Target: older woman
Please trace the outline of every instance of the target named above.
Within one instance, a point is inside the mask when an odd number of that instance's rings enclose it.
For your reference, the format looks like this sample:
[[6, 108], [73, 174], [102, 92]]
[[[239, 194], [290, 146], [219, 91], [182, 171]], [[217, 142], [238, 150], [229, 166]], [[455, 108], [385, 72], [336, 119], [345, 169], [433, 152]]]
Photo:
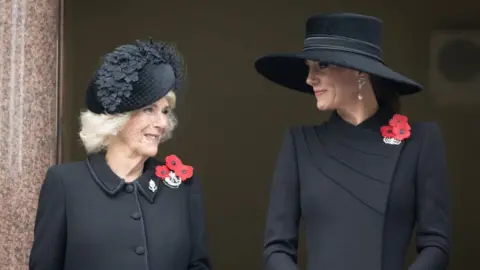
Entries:
[[103, 64], [95, 74], [87, 91], [86, 100], [87, 111], [82, 113], [80, 137], [88, 154], [87, 160], [52, 166], [48, 171], [41, 189], [35, 225], [34, 241], [30, 257], [30, 270], [141, 270], [165, 269], [174, 270], [207, 270], [211, 268], [206, 245], [202, 198], [199, 180], [192, 168], [174, 155], [167, 156], [163, 162], [154, 159], [157, 153], [158, 145], [170, 137], [176, 125], [176, 119], [173, 111], [176, 100], [176, 94], [185, 75], [181, 55], [168, 43], [149, 40], [121, 46], [106, 55]]
[[308, 19], [303, 51], [298, 53], [266, 55], [257, 60], [256, 68], [259, 73], [277, 84], [314, 96], [319, 111], [333, 111], [329, 120], [319, 125], [292, 128], [287, 131], [279, 155], [273, 181], [267, 218], [264, 251], [266, 270], [297, 270], [297, 254], [299, 222], [303, 220], [306, 232], [308, 260], [307, 269], [344, 270], [403, 270], [405, 255], [413, 229], [416, 225], [416, 244], [419, 255], [408, 270], [444, 270], [448, 264], [450, 251], [450, 204], [444, 148], [438, 124], [426, 122], [409, 123], [407, 116], [400, 114], [399, 96], [416, 93], [422, 90], [421, 85], [387, 67], [382, 60], [380, 43], [381, 23], [379, 19], [358, 14], [333, 13], [316, 15]]

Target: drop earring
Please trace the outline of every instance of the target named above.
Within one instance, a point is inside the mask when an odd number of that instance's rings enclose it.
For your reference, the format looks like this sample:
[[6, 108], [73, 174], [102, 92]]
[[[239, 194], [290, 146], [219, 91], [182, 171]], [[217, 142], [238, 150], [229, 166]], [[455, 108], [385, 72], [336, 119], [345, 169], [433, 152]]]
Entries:
[[363, 77], [359, 77], [357, 81], [358, 87], [358, 97], [357, 95], [358, 100], [362, 100], [363, 98], [363, 97], [360, 92], [363, 86], [366, 82], [366, 79]]

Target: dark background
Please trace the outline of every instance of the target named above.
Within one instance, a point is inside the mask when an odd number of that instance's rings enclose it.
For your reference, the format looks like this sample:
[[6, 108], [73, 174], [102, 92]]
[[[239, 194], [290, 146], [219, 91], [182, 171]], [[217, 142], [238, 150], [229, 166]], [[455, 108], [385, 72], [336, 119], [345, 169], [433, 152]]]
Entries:
[[[384, 58], [391, 67], [425, 85], [428, 89], [421, 94], [403, 99], [403, 112], [413, 120], [433, 120], [440, 124], [446, 141], [453, 192], [453, 270], [479, 269], [474, 246], [480, 239], [478, 212], [473, 209], [480, 203], [477, 163], [480, 131], [476, 129], [480, 110], [461, 104], [441, 106], [434, 103], [434, 94], [428, 86], [429, 42], [431, 30], [474, 28], [480, 28], [479, 4], [465, 0], [449, 1], [444, 4], [437, 1], [404, 1], [356, 0], [297, 1], [295, 5], [288, 6], [295, 1], [277, 0], [249, 1], [210, 1], [87, 0], [77, 1], [65, 0], [65, 89], [63, 108], [63, 161], [81, 160], [86, 156], [78, 138], [78, 120], [88, 79], [98, 66], [100, 57], [118, 45], [149, 37], [176, 42], [186, 59], [189, 69], [189, 85], [185, 98], [179, 105], [180, 126], [174, 139], [160, 147], [159, 157], [174, 152], [196, 168], [203, 180], [209, 241], [215, 269], [261, 269], [264, 222], [273, 167], [284, 130], [287, 126], [319, 123], [327, 118], [328, 114], [316, 111], [314, 98], [275, 86], [256, 74], [253, 65], [255, 58], [267, 52], [296, 51], [302, 49], [305, 19], [318, 12], [346, 11], [377, 16], [384, 20]], [[302, 265], [305, 261], [304, 240], [300, 249]], [[414, 251], [411, 247], [408, 262], [414, 259]]]

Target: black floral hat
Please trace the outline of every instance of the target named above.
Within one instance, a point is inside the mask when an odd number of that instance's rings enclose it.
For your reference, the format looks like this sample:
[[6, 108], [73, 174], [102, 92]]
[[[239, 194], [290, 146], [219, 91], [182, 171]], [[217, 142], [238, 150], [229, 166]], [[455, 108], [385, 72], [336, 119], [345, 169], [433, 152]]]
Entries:
[[129, 112], [150, 105], [165, 96], [168, 92], [172, 91], [177, 92], [180, 88], [185, 76], [185, 68], [182, 55], [177, 50], [174, 45], [166, 42], [154, 42], [151, 38], [147, 41], [138, 41], [134, 44], [121, 45], [103, 57], [103, 63], [94, 75], [87, 90], [86, 97], [86, 105], [89, 110], [95, 113], [102, 114], [115, 114]]

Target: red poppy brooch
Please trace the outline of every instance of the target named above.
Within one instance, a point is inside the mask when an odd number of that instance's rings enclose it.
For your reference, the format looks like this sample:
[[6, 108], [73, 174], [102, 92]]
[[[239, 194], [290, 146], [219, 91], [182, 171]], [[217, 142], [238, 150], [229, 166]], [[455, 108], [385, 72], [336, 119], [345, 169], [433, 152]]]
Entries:
[[383, 141], [387, 144], [395, 145], [399, 145], [402, 141], [410, 137], [411, 133], [411, 128], [408, 122], [408, 118], [406, 116], [399, 114], [395, 114], [392, 118], [387, 125], [381, 127], [381, 133], [384, 138]]
[[163, 183], [169, 187], [174, 188], [178, 188], [182, 182], [186, 181], [193, 176], [193, 167], [183, 164], [181, 160], [175, 155], [170, 155], [165, 158], [165, 165], [157, 165], [155, 171], [155, 175], [163, 180]]

